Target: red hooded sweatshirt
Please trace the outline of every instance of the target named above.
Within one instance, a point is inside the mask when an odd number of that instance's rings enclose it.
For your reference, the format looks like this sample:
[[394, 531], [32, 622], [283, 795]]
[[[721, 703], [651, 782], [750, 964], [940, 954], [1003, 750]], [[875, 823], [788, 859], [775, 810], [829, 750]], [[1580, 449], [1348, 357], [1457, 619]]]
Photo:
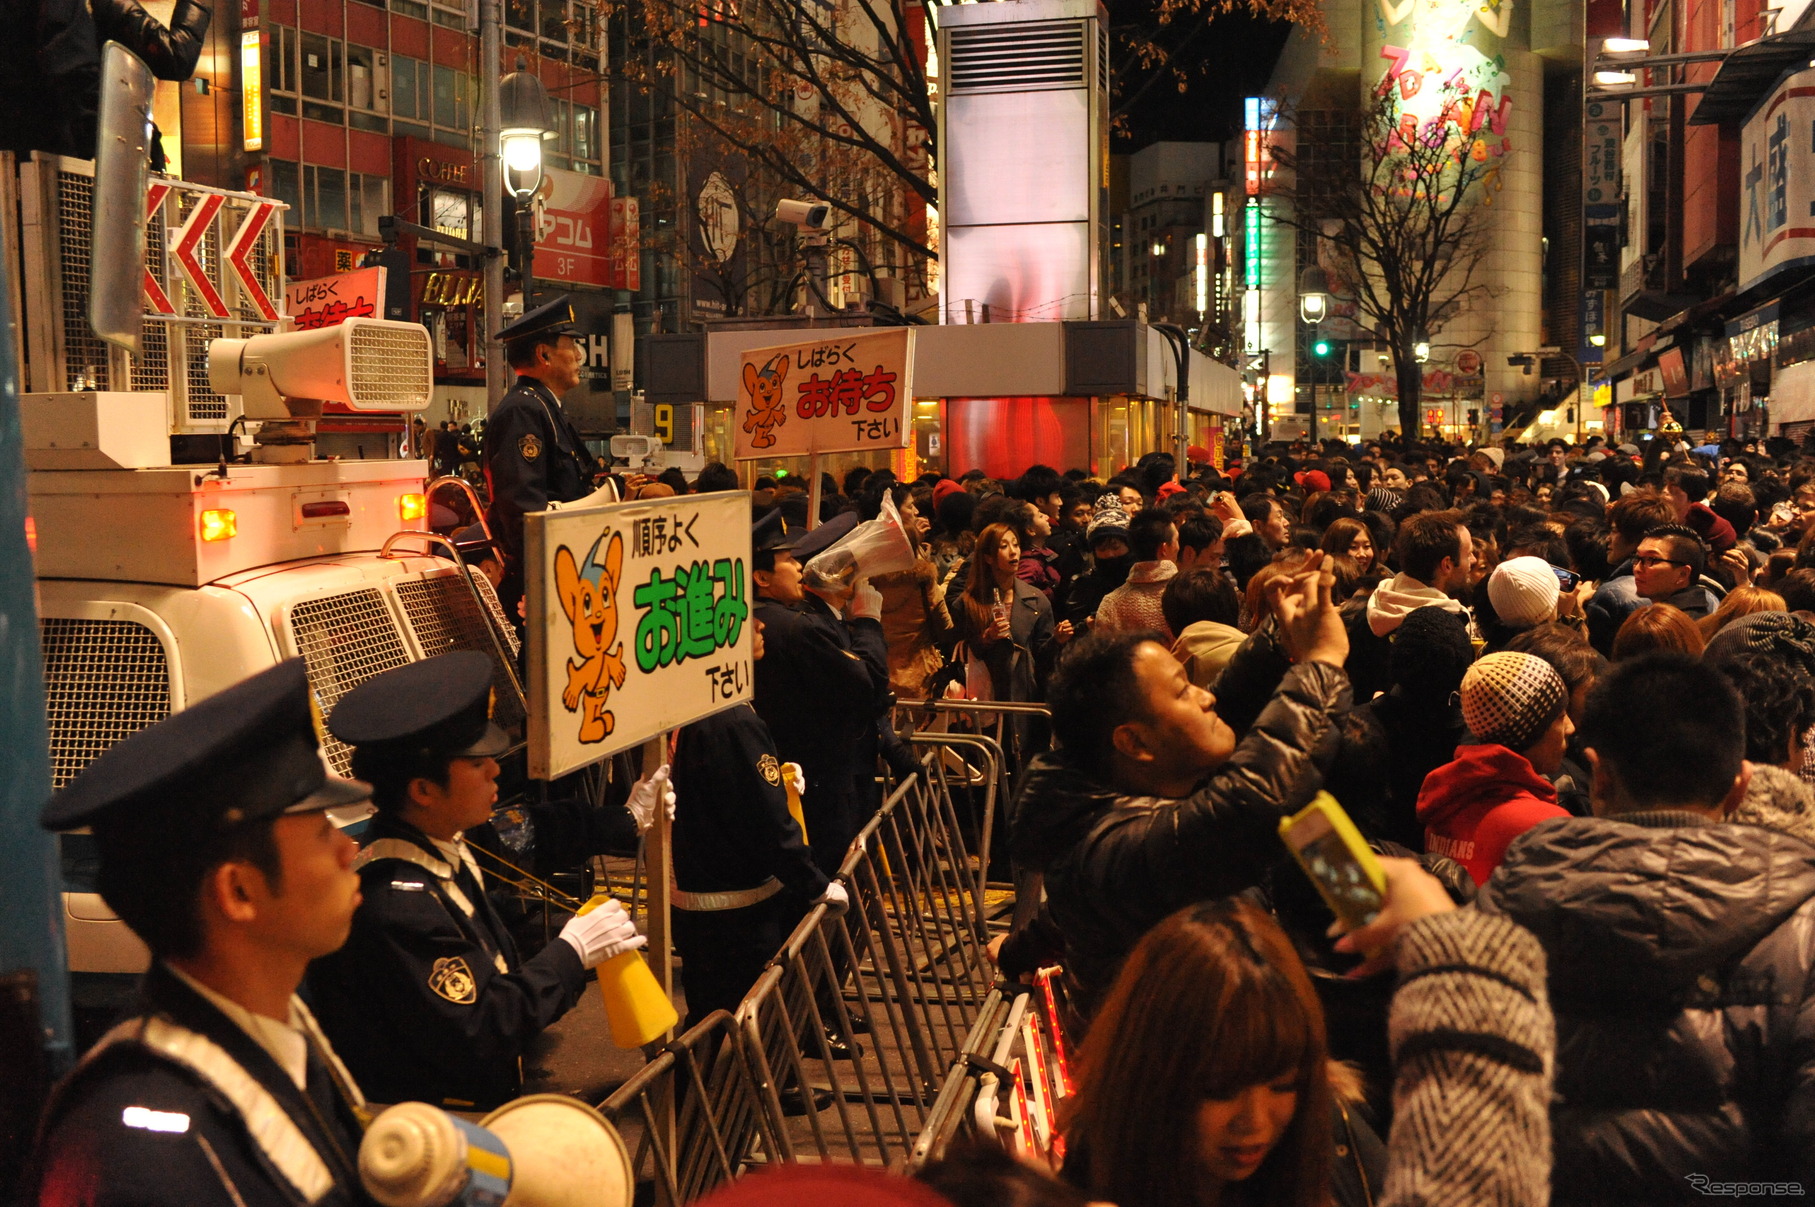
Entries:
[[1448, 856], [1464, 866], [1478, 885], [1486, 882], [1513, 840], [1542, 821], [1569, 815], [1558, 803], [1554, 786], [1537, 772], [1523, 755], [1496, 743], [1457, 747], [1455, 761], [1432, 770], [1425, 779], [1416, 805], [1416, 815], [1425, 826], [1426, 852]]

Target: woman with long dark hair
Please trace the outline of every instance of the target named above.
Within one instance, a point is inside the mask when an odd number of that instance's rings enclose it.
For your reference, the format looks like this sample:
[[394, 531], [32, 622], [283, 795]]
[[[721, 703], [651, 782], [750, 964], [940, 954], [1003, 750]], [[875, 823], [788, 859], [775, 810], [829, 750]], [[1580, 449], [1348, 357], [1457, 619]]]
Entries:
[[977, 539], [963, 591], [949, 607], [958, 636], [966, 644], [971, 660], [986, 669], [989, 686], [966, 682], [973, 698], [1021, 702], [1037, 701], [1058, 649], [1073, 636], [1070, 622], [1055, 625], [1051, 606], [1043, 594], [1018, 577], [1022, 549], [1012, 526], [999, 522], [985, 528]]

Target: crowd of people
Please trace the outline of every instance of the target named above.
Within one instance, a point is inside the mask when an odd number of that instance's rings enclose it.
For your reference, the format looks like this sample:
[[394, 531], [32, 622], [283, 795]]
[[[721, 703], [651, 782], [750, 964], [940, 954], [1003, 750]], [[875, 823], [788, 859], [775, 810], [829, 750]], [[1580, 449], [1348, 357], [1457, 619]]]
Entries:
[[[868, 605], [832, 613], [880, 632], [892, 697], [1045, 703], [1051, 725], [1002, 722], [1018, 779], [1007, 818], [1016, 883], [1035, 895], [991, 953], [1008, 979], [1059, 964], [1083, 1055], [1061, 1176], [1087, 1197], [1135, 1207], [1172, 1202], [1648, 1202], [1804, 1193], [1815, 1174], [1815, 772], [1806, 761], [1815, 717], [1815, 462], [1786, 447], [1611, 444], [1273, 447], [1227, 468], [1155, 454], [1108, 480], [1035, 464], [1013, 479], [857, 470], [821, 483], [823, 518], [873, 518], [892, 499], [915, 546], [916, 566], [880, 579]], [[1392, 869], [1380, 933], [1333, 940], [1332, 919], [1279, 840], [1279, 822], [1328, 789]], [[805, 524], [804, 483], [758, 480], [755, 508]]]
[[[1035, 464], [1011, 479], [855, 469], [818, 487], [781, 477], [752, 483], [753, 700], [679, 730], [669, 763], [629, 788], [637, 824], [672, 817], [674, 936], [690, 1020], [736, 1006], [807, 910], [851, 908], [839, 874], [852, 840], [883, 803], [881, 768], [904, 778], [921, 766], [899, 732], [937, 698], [1002, 740], [1014, 784], [1001, 821], [1019, 898], [1013, 926], [988, 951], [1007, 984], [1059, 967], [1078, 1090], [1061, 1110], [1057, 1176], [961, 1151], [923, 1176], [949, 1202], [1162, 1205], [1589, 1204], [1804, 1198], [1815, 1177], [1815, 465], [1789, 445], [1689, 447], [1659, 438], [1638, 446], [1274, 445], [1231, 465], [1154, 453], [1109, 479]], [[480, 655], [446, 654], [375, 676], [322, 718], [354, 751], [355, 782], [324, 771], [302, 663], [289, 661], [122, 741], [56, 795], [43, 824], [93, 830], [102, 895], [154, 953], [144, 1013], [115, 1029], [52, 1098], [32, 1181], [44, 1202], [224, 1203], [287, 1179], [307, 1201], [362, 1202], [352, 1161], [365, 1094], [478, 1110], [521, 1093], [521, 1055], [579, 999], [593, 969], [644, 942], [620, 905], [574, 916], [541, 952], [518, 950], [463, 836], [494, 808], [504, 737], [489, 719], [491, 668]], [[1325, 791], [1341, 805], [1384, 869], [1378, 910], [1339, 924], [1281, 840], [1281, 824]], [[526, 368], [492, 490], [522, 511], [591, 487], [575, 435], [548, 428]], [[909, 551], [876, 574], [850, 573], [860, 524], [896, 515]], [[631, 498], [744, 488], [735, 471], [625, 482]], [[324, 812], [368, 797], [378, 812], [359, 854]], [[867, 1019], [813, 1038], [825, 1059], [859, 1058]], [[522, 344], [522, 364], [572, 356], [540, 326]], [[792, 1115], [825, 1109], [804, 1082], [778, 1091]]]

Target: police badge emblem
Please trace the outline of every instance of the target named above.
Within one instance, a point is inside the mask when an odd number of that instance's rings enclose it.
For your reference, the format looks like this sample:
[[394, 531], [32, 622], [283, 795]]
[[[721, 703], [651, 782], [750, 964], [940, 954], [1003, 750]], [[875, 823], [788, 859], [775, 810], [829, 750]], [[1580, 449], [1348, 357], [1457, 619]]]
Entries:
[[476, 1003], [476, 982], [464, 958], [459, 957], [437, 958], [428, 979], [428, 987], [438, 995], [455, 1004], [468, 1005]]
[[518, 441], [519, 452], [524, 460], [532, 462], [537, 460], [541, 454], [542, 446], [540, 438], [533, 434], [525, 434]]
[[758, 760], [758, 770], [766, 781], [772, 786], [781, 784], [781, 768], [776, 758], [771, 754], [764, 753]]

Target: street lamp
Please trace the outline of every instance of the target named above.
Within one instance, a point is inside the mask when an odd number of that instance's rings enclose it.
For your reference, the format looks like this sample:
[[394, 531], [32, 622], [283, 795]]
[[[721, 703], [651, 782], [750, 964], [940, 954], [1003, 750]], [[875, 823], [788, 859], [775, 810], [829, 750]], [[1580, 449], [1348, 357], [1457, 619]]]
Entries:
[[[1539, 349], [1534, 353], [1524, 353], [1508, 356], [1507, 362], [1510, 367], [1522, 367], [1526, 375], [1530, 375], [1543, 357], [1555, 357], [1567, 360], [1575, 370], [1577, 395], [1574, 411], [1576, 430], [1576, 444], [1582, 444], [1585, 410], [1590, 401], [1587, 374], [1584, 364], [1575, 356], [1559, 347], [1546, 346]], [[1604, 345], [1604, 336], [1600, 342]]]
[[1422, 364], [1429, 362], [1431, 352], [1431, 346], [1428, 340], [1420, 339], [1414, 345], [1413, 353], [1417, 363]]
[[1329, 287], [1326, 275], [1318, 265], [1311, 265], [1306, 267], [1300, 275], [1298, 286], [1301, 319], [1308, 324], [1319, 324], [1328, 315], [1329, 299]]
[[524, 313], [532, 308], [534, 236], [532, 198], [542, 182], [542, 142], [555, 136], [547, 92], [538, 77], [528, 71], [525, 59], [518, 57], [515, 70], [504, 77], [500, 85], [500, 150], [506, 169], [506, 186], [516, 200]]

